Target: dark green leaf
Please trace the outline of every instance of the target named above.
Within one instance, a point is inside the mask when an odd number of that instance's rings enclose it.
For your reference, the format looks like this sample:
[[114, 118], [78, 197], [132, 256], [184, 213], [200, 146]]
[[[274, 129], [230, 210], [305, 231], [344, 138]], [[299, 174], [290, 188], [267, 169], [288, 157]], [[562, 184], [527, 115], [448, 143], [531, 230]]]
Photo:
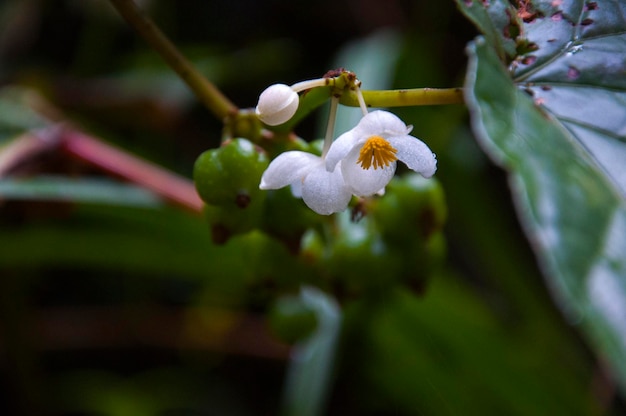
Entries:
[[[519, 33], [504, 33], [516, 42], [517, 55], [506, 70], [494, 52], [500, 52], [500, 33], [494, 28], [501, 19], [487, 2], [456, 2], [486, 36], [470, 48], [470, 68], [467, 81], [467, 102], [473, 112], [473, 129], [495, 160], [510, 170], [522, 221], [535, 245], [557, 298], [573, 322], [579, 323], [590, 335], [599, 351], [611, 360], [616, 374], [626, 389], [626, 295], [626, 239], [624, 235], [626, 228], [626, 127], [626, 35], [626, 4], [616, 1], [588, 1], [559, 2], [547, 1], [517, 2], [516, 18], [522, 20]], [[476, 13], [490, 16], [490, 21], [476, 19]]]
[[526, 87], [538, 103], [556, 116], [598, 163], [622, 194], [626, 195], [626, 108], [626, 4], [622, 2], [601, 1], [584, 3], [580, 1], [556, 7], [541, 6], [546, 16], [527, 26], [528, 39], [538, 45], [537, 50], [520, 59], [520, 63], [513, 68], [515, 79]]
[[542, 112], [528, 95], [516, 87], [494, 50], [484, 39], [479, 39], [469, 47], [470, 61], [467, 78], [466, 98], [472, 114], [472, 124], [477, 137], [494, 160], [508, 169], [521, 220], [534, 244], [555, 295], [571, 321], [581, 326], [589, 335], [600, 353], [610, 361], [615, 374], [626, 388], [626, 311], [626, 203], [582, 146], [551, 116]]
[[575, 344], [566, 344], [571, 338], [551, 339], [553, 334], [538, 321], [527, 322], [532, 328], [533, 342], [519, 332], [523, 320], [516, 320], [516, 325], [509, 325], [494, 315], [481, 297], [454, 276], [442, 274], [434, 278], [427, 297], [421, 299], [403, 290], [391, 291], [377, 302], [358, 302], [345, 308], [345, 326], [352, 331], [349, 340], [354, 349], [342, 362], [350, 367], [350, 391], [361, 390], [363, 414], [385, 414], [386, 408], [402, 415], [460, 415], [469, 414], [492, 415], [587, 415], [593, 402], [585, 380], [588, 375], [577, 355]]
[[466, 16], [483, 32], [489, 43], [495, 47], [501, 59], [510, 58], [515, 57], [515, 42], [513, 38], [520, 24], [516, 16], [515, 10], [508, 1], [504, 0], [487, 1], [481, 0], [457, 0], [457, 3]]
[[[516, 42], [519, 55], [511, 64], [509, 69], [517, 84], [531, 94], [537, 103], [553, 114], [591, 156], [622, 194], [626, 194], [626, 128], [626, 3], [614, 1], [604, 1], [586, 2], [580, 0], [572, 2], [534, 1], [516, 11], [519, 16], [527, 16], [518, 35], [507, 40]], [[462, 1], [456, 2], [485, 35], [487, 42], [499, 52], [502, 42], [500, 26], [504, 15], [510, 16], [512, 12], [503, 13], [497, 2], [486, 5], [479, 1], [468, 6]]]
[[284, 265], [285, 271], [272, 273], [272, 277], [280, 277], [288, 272], [300, 276], [303, 272], [296, 269], [292, 259], [281, 244], [259, 232], [254, 232], [234, 237], [226, 244], [218, 246], [212, 243], [208, 226], [200, 216], [194, 216], [172, 209], [151, 209], [113, 205], [107, 206], [91, 204], [76, 206], [71, 216], [61, 219], [42, 220], [19, 226], [0, 224], [0, 264], [2, 268], [23, 269], [52, 269], [56, 267], [87, 268], [103, 271], [124, 271], [138, 274], [200, 281], [220, 295], [220, 302], [236, 301], [256, 280], [266, 278], [275, 264]]

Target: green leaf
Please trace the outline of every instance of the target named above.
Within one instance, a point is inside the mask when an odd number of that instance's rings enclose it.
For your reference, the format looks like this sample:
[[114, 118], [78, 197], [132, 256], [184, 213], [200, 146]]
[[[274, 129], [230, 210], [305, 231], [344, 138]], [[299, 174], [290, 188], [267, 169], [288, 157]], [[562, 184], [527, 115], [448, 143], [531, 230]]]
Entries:
[[[467, 100], [475, 133], [494, 159], [510, 171], [521, 220], [535, 246], [551, 287], [572, 322], [579, 323], [590, 336], [599, 352], [611, 360], [616, 374], [626, 392], [626, 282], [626, 201], [626, 123], [626, 47], [626, 5], [622, 2], [607, 1], [579, 2], [538, 1], [521, 3], [515, 12], [520, 31], [500, 31], [502, 16], [493, 3], [456, 1], [460, 8], [486, 36], [470, 47], [470, 66], [467, 79]], [[506, 69], [503, 65], [500, 50], [507, 37], [516, 44], [517, 55]], [[506, 16], [513, 16], [510, 8]]]
[[435, 276], [427, 297], [419, 298], [404, 290], [390, 291], [376, 301], [363, 299], [346, 305], [343, 344], [353, 347], [342, 359], [344, 379], [338, 381], [349, 386], [348, 391], [358, 393], [361, 414], [384, 414], [388, 408], [400, 415], [577, 415], [592, 414], [593, 398], [588, 388], [588, 369], [582, 365], [576, 343], [566, 344], [574, 338], [571, 333], [562, 338], [553, 338], [554, 333], [535, 320], [526, 323], [533, 326], [532, 336], [542, 341], [529, 343], [526, 334], [519, 331], [527, 317], [519, 317], [513, 325], [495, 314], [480, 295], [455, 275], [446, 273]]
[[0, 179], [0, 198], [5, 199], [63, 201], [120, 205], [151, 207], [157, 207], [162, 205], [161, 199], [150, 191], [136, 186], [116, 182], [104, 179], [94, 179], [72, 178], [57, 176], [41, 176], [27, 179]]
[[521, 221], [535, 247], [541, 263], [556, 297], [571, 322], [577, 324], [587, 333], [600, 354], [610, 361], [612, 370], [626, 392], [626, 284], [626, 203], [593, 159], [573, 136], [549, 114], [540, 110], [526, 93], [517, 89], [495, 51], [482, 37], [468, 47], [470, 60], [466, 83], [466, 100], [471, 112], [472, 125], [477, 137], [494, 160], [508, 170]]
[[[585, 2], [581, 0], [570, 2], [536, 1], [520, 10], [511, 9], [503, 14], [497, 2], [487, 5], [480, 1], [469, 4], [457, 1], [463, 11], [483, 32], [488, 43], [499, 52], [502, 42], [515, 42], [518, 55], [508, 68], [516, 83], [533, 97], [537, 103], [557, 118], [589, 154], [623, 195], [626, 195], [626, 129], [626, 35], [626, 3], [613, 1]], [[516, 15], [520, 26], [519, 35], [501, 31], [503, 16]], [[526, 16], [526, 20], [520, 23], [520, 16]]]
[[313, 416], [323, 414], [324, 405], [328, 389], [331, 385], [330, 380], [339, 333], [341, 320], [341, 312], [335, 300], [316, 288], [310, 287], [304, 287], [300, 294], [300, 299], [304, 306], [313, 311], [317, 320], [317, 329], [307, 338], [296, 345], [292, 352], [286, 382], [284, 401], [284, 415]]
[[622, 2], [601, 1], [592, 3], [579, 1], [562, 5], [562, 9], [542, 4], [537, 6], [547, 18], [538, 19], [532, 24], [527, 25], [528, 40], [536, 44], [538, 49], [522, 57], [512, 70], [516, 81], [523, 84], [533, 96], [535, 100], [556, 117], [572, 134], [589, 153], [622, 194], [626, 194], [626, 106], [626, 4]]
[[[74, 269], [85, 269], [108, 272], [122, 271], [140, 276], [169, 277], [184, 280], [201, 282], [208, 292], [213, 291], [222, 304], [230, 302], [239, 302], [251, 287], [269, 276], [284, 282], [287, 273], [291, 276], [301, 276], [305, 273], [295, 265], [293, 258], [279, 242], [257, 231], [234, 237], [224, 245], [216, 245], [212, 242], [208, 227], [201, 216], [191, 216], [185, 212], [170, 208], [156, 209], [133, 206], [87, 204], [74, 206], [71, 216], [64, 218], [50, 218], [19, 225], [1, 223], [0, 230], [0, 274], [6, 269], [20, 270], [65, 268]], [[283, 265], [284, 269], [276, 270], [275, 264]]]
[[516, 17], [516, 13], [510, 2], [503, 0], [486, 1], [482, 0], [456, 0], [457, 4], [462, 11], [467, 17], [471, 21], [482, 31], [489, 44], [493, 45], [502, 60], [506, 57], [512, 58], [515, 54], [515, 41], [511, 37], [511, 27], [515, 28], [520, 24]]
[[121, 270], [158, 276], [169, 275], [204, 280], [211, 272], [216, 261], [239, 255], [240, 250], [231, 249], [237, 253], [226, 254], [224, 250], [214, 255], [210, 237], [201, 218], [172, 209], [150, 209], [117, 205], [107, 206], [91, 204], [76, 206], [68, 218], [43, 219], [18, 226], [4, 223], [0, 225], [0, 264], [4, 268], [27, 269], [65, 267], [92, 268], [96, 270]]

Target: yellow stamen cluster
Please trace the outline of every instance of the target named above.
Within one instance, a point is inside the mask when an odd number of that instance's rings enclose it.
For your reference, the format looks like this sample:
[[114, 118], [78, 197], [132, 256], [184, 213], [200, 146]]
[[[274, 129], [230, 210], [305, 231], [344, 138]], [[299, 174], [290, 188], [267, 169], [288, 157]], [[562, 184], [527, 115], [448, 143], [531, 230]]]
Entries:
[[363, 169], [367, 170], [373, 165], [374, 169], [382, 168], [397, 160], [396, 154], [397, 149], [393, 148], [389, 142], [380, 136], [371, 136], [364, 144], [360, 151], [358, 160], [356, 164], [360, 164]]

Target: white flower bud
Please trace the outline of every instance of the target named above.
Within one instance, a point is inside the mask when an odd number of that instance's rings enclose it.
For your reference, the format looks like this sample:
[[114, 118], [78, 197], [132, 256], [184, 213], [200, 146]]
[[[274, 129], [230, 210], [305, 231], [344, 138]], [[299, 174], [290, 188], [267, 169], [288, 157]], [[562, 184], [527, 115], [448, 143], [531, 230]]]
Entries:
[[297, 93], [290, 87], [284, 84], [274, 84], [267, 88], [261, 93], [256, 109], [256, 113], [263, 122], [269, 125], [273, 126], [282, 124], [289, 120], [295, 113], [299, 104], [299, 98]]

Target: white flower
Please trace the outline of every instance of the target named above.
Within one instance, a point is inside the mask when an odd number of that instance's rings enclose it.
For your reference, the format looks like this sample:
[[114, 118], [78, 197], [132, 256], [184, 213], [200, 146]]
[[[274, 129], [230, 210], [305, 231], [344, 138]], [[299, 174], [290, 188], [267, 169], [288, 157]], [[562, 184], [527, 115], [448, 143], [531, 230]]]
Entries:
[[404, 162], [409, 168], [428, 178], [436, 172], [436, 157], [425, 143], [409, 134], [413, 127], [407, 125], [395, 115], [386, 111], [375, 111], [365, 115], [356, 126], [336, 139], [332, 144], [325, 158], [326, 169], [329, 173], [340, 169], [346, 185], [355, 196], [368, 196], [383, 192], [385, 187], [395, 174], [397, 160]]
[[310, 153], [299, 151], [288, 151], [280, 155], [271, 162], [261, 178], [260, 189], [278, 189], [290, 185], [295, 196], [301, 197], [308, 207], [322, 216], [345, 210], [352, 196], [350, 191], [345, 185], [340, 169], [327, 170], [323, 158]]
[[273, 126], [282, 124], [289, 120], [295, 113], [299, 105], [299, 100], [298, 93], [289, 86], [284, 84], [274, 84], [264, 90], [260, 95], [258, 103], [256, 108], [256, 112], [260, 120], [269, 125]]

